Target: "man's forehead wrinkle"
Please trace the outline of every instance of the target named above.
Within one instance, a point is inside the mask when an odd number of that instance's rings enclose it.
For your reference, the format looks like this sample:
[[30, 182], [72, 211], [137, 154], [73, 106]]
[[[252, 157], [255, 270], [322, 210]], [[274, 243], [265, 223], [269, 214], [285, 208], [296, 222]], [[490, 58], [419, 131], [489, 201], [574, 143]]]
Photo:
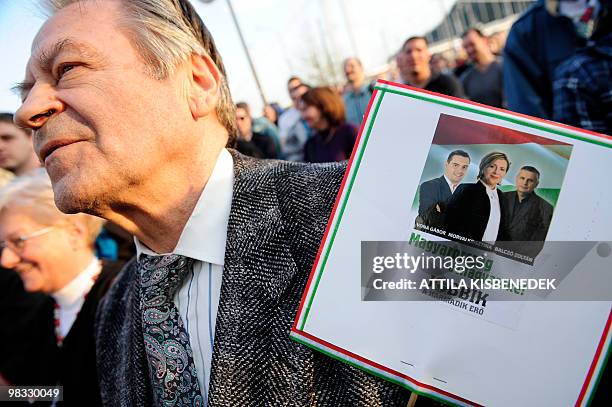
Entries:
[[69, 38], [65, 38], [55, 43], [50, 47], [45, 49], [45, 48], [40, 49], [36, 58], [35, 59], [37, 62], [40, 69], [48, 73], [51, 69], [51, 65], [53, 61], [62, 51], [68, 47], [74, 47], [74, 42]]
[[40, 48], [34, 58], [34, 61], [42, 71], [48, 72], [51, 70], [53, 61], [64, 51], [70, 51], [75, 52], [80, 56], [87, 59], [96, 60], [100, 58], [100, 53], [91, 46], [89, 44], [77, 41], [71, 38], [63, 38], [47, 48]]

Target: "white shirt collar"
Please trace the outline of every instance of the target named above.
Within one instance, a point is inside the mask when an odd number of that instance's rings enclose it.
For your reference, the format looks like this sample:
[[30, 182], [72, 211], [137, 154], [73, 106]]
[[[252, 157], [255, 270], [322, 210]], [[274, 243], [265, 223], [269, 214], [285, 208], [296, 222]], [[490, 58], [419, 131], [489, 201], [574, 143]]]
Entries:
[[83, 300], [85, 296], [90, 290], [94, 283], [95, 277], [100, 273], [101, 269], [100, 261], [93, 255], [91, 261], [87, 267], [65, 286], [51, 295], [59, 306], [61, 308], [69, 308]]
[[[234, 173], [232, 155], [224, 148], [219, 155], [210, 177], [203, 190], [181, 234], [178, 242], [172, 254], [182, 255], [201, 261], [224, 266], [224, 261], [227, 231], [233, 191]], [[163, 255], [154, 252], [134, 237], [137, 255], [138, 259], [142, 253], [152, 256]]]
[[453, 184], [451, 182], [444, 173], [444, 178], [446, 181], [452, 193], [454, 193], [454, 192], [459, 185], [461, 183], [457, 183], [457, 184], [453, 189]]
[[498, 188], [491, 188], [481, 180], [478, 180], [485, 186], [487, 194], [492, 198], [497, 198], [497, 193], [496, 189]]

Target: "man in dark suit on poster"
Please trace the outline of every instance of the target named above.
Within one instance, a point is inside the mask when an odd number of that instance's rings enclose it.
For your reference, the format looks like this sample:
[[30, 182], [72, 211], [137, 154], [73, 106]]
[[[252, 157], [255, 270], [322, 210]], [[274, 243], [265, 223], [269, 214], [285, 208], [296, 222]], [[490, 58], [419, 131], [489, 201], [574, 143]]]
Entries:
[[431, 227], [441, 227], [443, 224], [443, 215], [446, 203], [455, 191], [465, 176], [470, 163], [470, 157], [468, 153], [462, 150], [456, 150], [451, 152], [448, 156], [444, 166], [444, 174], [437, 178], [422, 183], [419, 189], [419, 206], [417, 223], [421, 223]]

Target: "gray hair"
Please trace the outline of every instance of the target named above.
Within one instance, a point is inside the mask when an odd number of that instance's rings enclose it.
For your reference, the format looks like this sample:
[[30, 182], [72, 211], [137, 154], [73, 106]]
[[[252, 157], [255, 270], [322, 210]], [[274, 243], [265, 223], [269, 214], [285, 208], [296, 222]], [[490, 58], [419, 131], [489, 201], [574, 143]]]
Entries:
[[527, 165], [525, 165], [521, 167], [520, 170], [523, 170], [534, 173], [535, 174], [537, 178], [536, 181], [539, 182], [540, 177], [540, 173], [535, 167]]
[[50, 179], [44, 168], [39, 168], [21, 176], [17, 177], [0, 189], [0, 213], [6, 210], [17, 211], [26, 211], [37, 223], [50, 226], [63, 222], [72, 222], [73, 218], [82, 220], [87, 229], [86, 243], [93, 248], [96, 239], [105, 221], [103, 219], [82, 213], [74, 214], [64, 214], [55, 206], [54, 196]]
[[[192, 54], [206, 55], [210, 57], [221, 73], [220, 99], [216, 107], [216, 112], [220, 122], [227, 129], [229, 136], [227, 146], [231, 147], [235, 144], [236, 134], [235, 109], [227, 81], [225, 69], [220, 55], [216, 48], [212, 36], [195, 10], [188, 0], [121, 0], [126, 18], [124, 27], [128, 32], [130, 39], [147, 66], [149, 75], [162, 81], [172, 74], [178, 65]], [[41, 0], [48, 11], [53, 14], [65, 7], [84, 0]]]

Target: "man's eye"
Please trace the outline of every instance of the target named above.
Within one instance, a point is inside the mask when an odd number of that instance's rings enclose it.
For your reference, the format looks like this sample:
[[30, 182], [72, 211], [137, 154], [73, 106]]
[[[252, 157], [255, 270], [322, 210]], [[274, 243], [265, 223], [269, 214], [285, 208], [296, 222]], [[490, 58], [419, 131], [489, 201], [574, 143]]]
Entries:
[[76, 67], [76, 64], [62, 64], [64, 65], [60, 65], [58, 69], [58, 78], [60, 78], [69, 71]]

